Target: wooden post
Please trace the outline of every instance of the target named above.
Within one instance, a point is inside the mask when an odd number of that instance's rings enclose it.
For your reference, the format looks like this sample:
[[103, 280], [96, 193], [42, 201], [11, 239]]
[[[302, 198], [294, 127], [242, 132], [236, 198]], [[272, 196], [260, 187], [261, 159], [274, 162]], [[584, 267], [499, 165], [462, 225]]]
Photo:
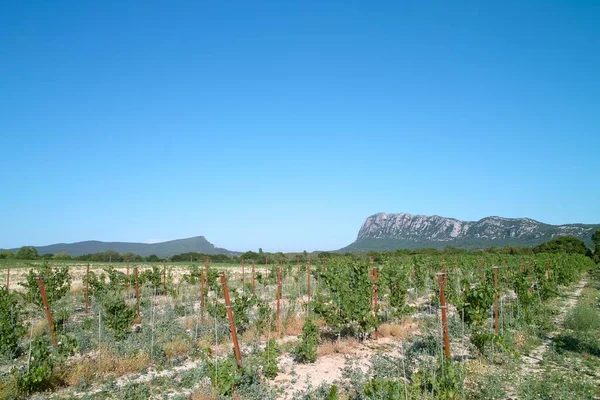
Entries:
[[209, 259], [207, 258], [205, 262], [205, 280], [207, 289], [210, 287], [209, 282]]
[[252, 293], [254, 297], [255, 295], [255, 264], [253, 261], [252, 268]]
[[495, 332], [498, 336], [499, 332], [499, 319], [498, 298], [498, 266], [494, 266], [493, 268], [494, 272], [494, 286], [495, 290], [494, 299], [494, 324]]
[[242, 290], [244, 294], [245, 292], [245, 269], [244, 260], [242, 257], [241, 261], [242, 275]]
[[278, 268], [277, 273], [277, 284], [276, 305], [276, 320], [278, 332], [279, 336], [281, 333], [281, 322], [280, 309], [281, 289], [282, 269], [281, 264]]
[[134, 269], [135, 288], [136, 306], [136, 313], [139, 317], [140, 314], [139, 305], [139, 296], [138, 277], [138, 268], [137, 265]]
[[311, 284], [310, 273], [311, 265], [310, 258], [307, 262], [307, 289], [308, 303], [310, 303], [311, 293]]
[[545, 274], [546, 280], [549, 280], [550, 278], [550, 273], [549, 266], [550, 260], [546, 260], [545, 270]]
[[370, 272], [370, 276], [372, 283], [372, 284], [371, 307], [373, 311], [376, 311], [378, 304], [378, 272], [377, 268], [373, 267]]
[[46, 293], [45, 287], [43, 282], [41, 276], [37, 275], [37, 282], [40, 292], [42, 299], [43, 305], [45, 312], [52, 341], [54, 347], [57, 348], [58, 344], [55, 336], [54, 329], [51, 312]]
[[447, 279], [448, 273], [447, 264], [445, 260], [443, 261], [444, 273], [444, 285], [447, 285], [448, 281], [448, 277]]
[[89, 270], [90, 266], [88, 262], [86, 272], [86, 279], [85, 298], [85, 311], [87, 314], [88, 310], [88, 306], [89, 300], [88, 301], [89, 295]]
[[204, 282], [204, 274], [202, 270], [200, 270], [200, 274], [199, 278], [200, 282], [200, 305], [201, 315], [202, 321], [204, 318], [204, 311], [205, 307], [204, 290], [205, 287]]
[[10, 264], [9, 264], [7, 269], [7, 273], [6, 284], [7, 292], [9, 292], [10, 284]]
[[237, 332], [233, 315], [229, 293], [227, 285], [227, 281], [224, 272], [220, 272], [219, 275], [220, 275], [226, 307], [226, 309], [229, 321], [233, 345], [238, 369], [242, 370], [242, 365], [241, 354], [238, 340], [237, 336]]
[[444, 344], [445, 356], [449, 359], [451, 358], [449, 342], [448, 328], [447, 321], [447, 302], [446, 304], [445, 294], [444, 290], [445, 286], [443, 273], [438, 273], [438, 278], [440, 289], [440, 305], [442, 320], [443, 338]]
[[[378, 296], [378, 269], [373, 266], [373, 260], [371, 256], [371, 264], [372, 268], [370, 272], [370, 276], [372, 283], [372, 291], [371, 300], [372, 298], [371, 306], [372, 310], [377, 318]], [[378, 331], [376, 327], [373, 337], [376, 339], [378, 338]]]

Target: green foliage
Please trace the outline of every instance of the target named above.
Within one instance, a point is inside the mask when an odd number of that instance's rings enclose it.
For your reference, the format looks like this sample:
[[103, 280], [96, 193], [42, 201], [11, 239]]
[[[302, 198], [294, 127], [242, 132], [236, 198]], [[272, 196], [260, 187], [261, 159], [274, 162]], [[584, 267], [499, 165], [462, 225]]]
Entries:
[[0, 259], [10, 259], [14, 258], [14, 254], [9, 250], [3, 250], [1, 251], [0, 252]]
[[569, 312], [565, 320], [565, 327], [579, 332], [585, 332], [600, 329], [600, 315], [596, 309], [588, 305], [579, 303], [576, 307]]
[[249, 323], [249, 313], [251, 309], [257, 302], [257, 297], [244, 294], [239, 295], [236, 293], [231, 305], [235, 324], [238, 331], [241, 332], [245, 331], [248, 327]]
[[21, 317], [21, 309], [15, 295], [11, 293], [4, 287], [0, 287], [0, 354], [12, 358], [19, 354], [19, 342], [26, 330]]
[[360, 261], [356, 262], [349, 257], [344, 257], [331, 260], [327, 269], [319, 274], [319, 279], [325, 286], [327, 290], [327, 295], [318, 294], [313, 306], [314, 312], [324, 318], [327, 323], [336, 331], [340, 333], [345, 332], [356, 335], [362, 340], [378, 326], [378, 321], [371, 309], [371, 303], [372, 285], [370, 277], [370, 267], [367, 261]]
[[405, 388], [403, 383], [399, 379], [383, 378], [375, 378], [370, 380], [364, 388], [364, 394], [366, 399], [373, 400], [405, 400]]
[[276, 377], [279, 371], [277, 360], [280, 353], [275, 340], [271, 339], [267, 343], [266, 347], [262, 355], [262, 367], [263, 375], [268, 378], [272, 379]]
[[146, 386], [141, 383], [137, 383], [133, 382], [135, 383], [130, 383], [125, 386], [122, 391], [122, 398], [130, 400], [146, 400], [150, 398], [150, 389]]
[[585, 244], [582, 240], [572, 236], [560, 236], [552, 239], [535, 247], [534, 250], [537, 253], [556, 253], [579, 254], [585, 255], [587, 251]]
[[319, 342], [319, 336], [318, 327], [314, 324], [310, 318], [307, 318], [304, 323], [301, 336], [300, 335], [301, 343], [294, 349], [294, 354], [299, 362], [304, 363], [312, 363], [316, 361], [317, 357], [317, 349]]
[[600, 391], [594, 383], [582, 376], [570, 373], [566, 373], [562, 371], [553, 371], [545, 373], [541, 376], [533, 375], [528, 375], [519, 387], [519, 399], [526, 400], [543, 399], [547, 400], [580, 399], [597, 399], [600, 394]]
[[230, 358], [223, 359], [207, 360], [206, 363], [206, 372], [210, 379], [213, 389], [221, 396], [231, 396], [233, 390], [236, 384], [240, 379], [241, 377], [238, 371], [236, 361]]
[[116, 339], [122, 339], [131, 327], [136, 316], [136, 311], [132, 308], [126, 305], [122, 296], [119, 292], [113, 291], [103, 291], [98, 297], [98, 299], [102, 309], [102, 318], [104, 325], [110, 329]]
[[141, 285], [148, 283], [159, 293], [162, 293], [163, 289], [163, 272], [161, 267], [155, 266], [151, 266], [153, 268], [142, 271], [138, 276], [138, 284]]
[[437, 368], [434, 373], [424, 370], [416, 372], [412, 377], [411, 392], [419, 391], [424, 395], [431, 392], [434, 399], [447, 400], [457, 400], [463, 398], [463, 390], [465, 374], [464, 366], [443, 358], [438, 364]]
[[379, 279], [378, 284], [382, 290], [387, 292], [389, 304], [393, 313], [397, 315], [401, 314], [405, 308], [405, 302], [408, 286], [408, 280], [409, 270], [408, 266], [395, 264], [394, 260], [387, 258], [383, 268], [380, 269], [379, 274]]
[[28, 371], [27, 368], [19, 370], [13, 369], [12, 373], [16, 380], [19, 392], [23, 394], [30, 394], [34, 392], [43, 390], [49, 387], [51, 382], [52, 373], [54, 369], [54, 364], [52, 355], [49, 350], [49, 342], [45, 336], [40, 336], [33, 341], [31, 351], [31, 358]]
[[49, 304], [52, 305], [67, 294], [71, 286], [71, 278], [69, 274], [69, 266], [64, 266], [51, 268], [46, 260], [43, 266], [38, 266], [35, 270], [31, 269], [25, 277], [25, 282], [19, 284], [28, 290], [25, 295], [27, 303], [34, 303], [42, 308], [43, 304], [37, 281], [37, 276], [42, 277]]
[[27, 246], [23, 246], [15, 253], [14, 258], [24, 260], [35, 260], [39, 258], [39, 256], [38, 252], [36, 248]]
[[267, 329], [271, 330], [275, 329], [275, 316], [273, 311], [267, 303], [263, 301], [259, 300], [257, 303], [257, 308], [256, 327], [260, 330], [258, 331], [263, 331]]
[[600, 229], [597, 229], [593, 235], [592, 240], [594, 244], [594, 248], [593, 259], [595, 263], [599, 263], [600, 261]]
[[58, 253], [53, 255], [52, 258], [55, 260], [70, 260], [71, 258], [71, 257], [68, 253], [64, 252], [60, 252]]

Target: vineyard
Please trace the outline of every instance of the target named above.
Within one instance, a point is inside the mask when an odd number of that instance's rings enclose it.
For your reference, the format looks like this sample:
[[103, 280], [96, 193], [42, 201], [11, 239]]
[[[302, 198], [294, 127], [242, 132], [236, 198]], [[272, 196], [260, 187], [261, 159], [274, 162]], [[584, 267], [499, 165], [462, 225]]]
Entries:
[[259, 265], [248, 259], [237, 265], [201, 263], [117, 264], [38, 263], [17, 266], [4, 263], [0, 270], [7, 279], [0, 288], [0, 398], [109, 399], [280, 399], [501, 399], [505, 398], [592, 399], [600, 397], [600, 273], [590, 258], [576, 254], [501, 255], [484, 253], [437, 256], [384, 254], [375, 257], [332, 255], [323, 258], [274, 261]]

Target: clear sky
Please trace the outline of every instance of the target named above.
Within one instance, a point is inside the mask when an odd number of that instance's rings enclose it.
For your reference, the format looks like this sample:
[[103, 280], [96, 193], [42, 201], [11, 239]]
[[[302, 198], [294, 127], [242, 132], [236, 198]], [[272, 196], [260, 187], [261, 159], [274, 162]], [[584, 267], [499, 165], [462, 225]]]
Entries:
[[235, 250], [293, 251], [338, 249], [353, 241], [365, 217], [377, 212], [405, 212], [476, 220], [486, 216], [529, 217], [549, 223], [600, 223], [600, 1], [594, 1], [299, 1], [74, 1], [5, 1], [0, 4], [0, 248], [90, 240], [151, 242], [203, 235], [215, 245]]

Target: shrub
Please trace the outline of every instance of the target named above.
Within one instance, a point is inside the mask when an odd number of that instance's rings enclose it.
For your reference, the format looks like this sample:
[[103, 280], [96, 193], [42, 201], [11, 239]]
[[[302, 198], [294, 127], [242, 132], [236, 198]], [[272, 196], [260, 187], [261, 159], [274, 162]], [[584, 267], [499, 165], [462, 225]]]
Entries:
[[54, 367], [54, 363], [49, 348], [49, 342], [45, 336], [40, 336], [32, 342], [31, 357], [28, 370], [25, 366], [22, 370], [13, 369], [12, 373], [16, 380], [19, 392], [25, 394], [29, 394], [34, 392], [43, 390], [49, 387], [52, 374]]
[[34, 303], [42, 308], [43, 304], [37, 281], [37, 276], [41, 276], [43, 281], [49, 304], [52, 305], [67, 294], [71, 286], [71, 279], [68, 266], [51, 268], [46, 260], [44, 265], [40, 267], [38, 265], [37, 270], [31, 269], [25, 277], [26, 281], [19, 284], [27, 289], [26, 300], [29, 303]]
[[11, 358], [19, 354], [19, 341], [25, 332], [25, 328], [22, 322], [20, 311], [20, 307], [14, 295], [5, 288], [0, 286], [0, 354], [7, 356]]
[[279, 350], [274, 339], [269, 340], [263, 353], [262, 358], [263, 373], [265, 377], [270, 378], [274, 378], [278, 375], [279, 369], [277, 363], [278, 356], [279, 354]]
[[314, 324], [310, 318], [307, 318], [304, 323], [301, 336], [301, 342], [294, 351], [294, 354], [299, 362], [304, 363], [311, 363], [316, 361], [317, 357], [317, 349], [319, 342], [319, 338], [318, 327]]
[[118, 292], [108, 291], [99, 296], [99, 301], [102, 308], [104, 325], [110, 329], [116, 339], [122, 339], [129, 330], [136, 316], [135, 310], [127, 306], [123, 298]]
[[565, 320], [565, 327], [575, 331], [582, 332], [599, 329], [600, 327], [600, 314], [593, 308], [584, 304], [579, 304], [569, 312]]

